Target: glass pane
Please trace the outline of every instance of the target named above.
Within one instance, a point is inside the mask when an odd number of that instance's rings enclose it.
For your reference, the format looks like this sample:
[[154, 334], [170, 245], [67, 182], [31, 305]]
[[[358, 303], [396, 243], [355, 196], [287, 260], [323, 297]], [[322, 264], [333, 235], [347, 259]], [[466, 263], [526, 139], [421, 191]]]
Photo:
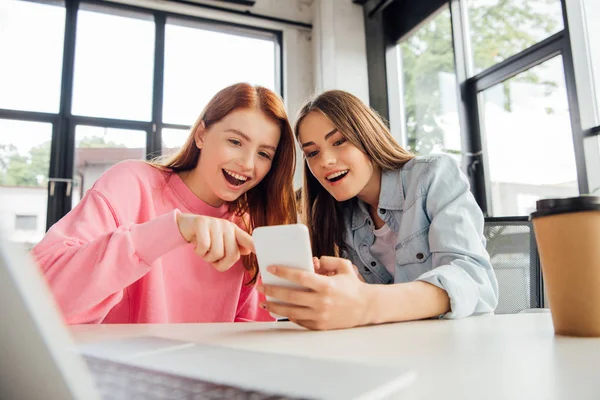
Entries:
[[76, 126], [76, 132], [75, 165], [73, 178], [74, 182], [72, 196], [72, 203], [73, 207], [79, 202], [87, 190], [91, 188], [96, 180], [113, 165], [121, 161], [132, 159], [145, 159], [146, 151], [146, 132], [142, 131], [85, 126]]
[[155, 25], [150, 16], [143, 14], [134, 14], [116, 15], [102, 12], [103, 8], [91, 8], [78, 11], [77, 33], [74, 72], [73, 106], [72, 112], [77, 115], [147, 121], [151, 119]]
[[52, 136], [52, 125], [48, 123], [41, 123], [0, 119], [0, 220], [3, 230], [8, 236], [9, 240], [21, 244], [28, 250], [36, 244], [44, 236], [46, 225], [47, 203], [47, 187], [50, 157], [50, 148]]
[[467, 0], [470, 30], [471, 44], [474, 60], [475, 74], [520, 52], [563, 29], [563, 22], [561, 4], [561, 0]]
[[233, 83], [244, 82], [261, 85], [274, 90], [276, 79], [275, 57], [276, 49], [274, 38], [257, 38], [203, 29], [168, 19], [166, 27], [165, 50], [164, 93], [163, 122], [191, 125], [195, 120], [205, 105], [216, 92]]
[[561, 55], [552, 59], [483, 92], [481, 96], [484, 128], [491, 187], [492, 216], [526, 215], [534, 210], [536, 201], [543, 198], [577, 196], [578, 192], [576, 167], [563, 67]]
[[407, 137], [407, 148], [417, 154], [424, 154], [444, 152], [455, 154], [460, 152], [461, 146], [457, 107], [457, 87], [454, 63], [450, 14], [448, 7], [444, 7], [435, 17], [423, 25], [414, 33], [398, 45], [400, 50], [402, 93], [404, 107], [405, 129]]
[[24, 1], [0, 1], [0, 84], [0, 108], [31, 111], [55, 113], [59, 111], [65, 20], [65, 10], [61, 3], [43, 4]]
[[166, 128], [162, 130], [162, 154], [167, 155], [171, 154], [175, 152], [184, 144], [190, 133], [190, 130], [172, 129], [168, 129]]

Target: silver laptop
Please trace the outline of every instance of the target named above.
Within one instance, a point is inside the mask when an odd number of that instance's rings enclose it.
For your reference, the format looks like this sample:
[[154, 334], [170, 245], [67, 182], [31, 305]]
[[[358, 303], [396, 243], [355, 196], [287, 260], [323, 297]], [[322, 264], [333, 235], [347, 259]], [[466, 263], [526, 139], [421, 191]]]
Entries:
[[324, 360], [250, 351], [178, 341], [156, 337], [143, 337], [75, 346], [56, 307], [53, 297], [39, 271], [30, 258], [5, 241], [0, 231], [0, 399], [7, 399], [242, 399], [364, 399], [405, 398], [416, 375], [407, 368]]

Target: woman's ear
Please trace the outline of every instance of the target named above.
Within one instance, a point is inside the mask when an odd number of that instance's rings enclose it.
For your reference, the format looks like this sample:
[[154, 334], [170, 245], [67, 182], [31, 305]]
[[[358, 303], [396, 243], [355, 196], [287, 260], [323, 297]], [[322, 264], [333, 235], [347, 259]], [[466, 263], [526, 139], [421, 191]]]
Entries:
[[202, 149], [206, 134], [206, 126], [204, 121], [202, 119], [199, 124], [194, 133], [194, 137], [195, 143], [198, 149]]

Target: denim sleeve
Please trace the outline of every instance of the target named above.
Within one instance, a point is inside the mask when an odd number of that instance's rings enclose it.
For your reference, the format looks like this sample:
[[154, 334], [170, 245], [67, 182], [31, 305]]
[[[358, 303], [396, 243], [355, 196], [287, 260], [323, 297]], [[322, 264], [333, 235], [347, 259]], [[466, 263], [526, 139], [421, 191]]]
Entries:
[[470, 191], [467, 179], [454, 160], [447, 156], [442, 156], [431, 162], [424, 181], [426, 193], [425, 207], [430, 222], [429, 243], [432, 255], [433, 269], [421, 275], [418, 280], [427, 282], [445, 290], [450, 297], [451, 311], [442, 316], [446, 318], [461, 318], [477, 313], [494, 312], [498, 302], [498, 284], [487, 253], [483, 233], [484, 219], [481, 211]]

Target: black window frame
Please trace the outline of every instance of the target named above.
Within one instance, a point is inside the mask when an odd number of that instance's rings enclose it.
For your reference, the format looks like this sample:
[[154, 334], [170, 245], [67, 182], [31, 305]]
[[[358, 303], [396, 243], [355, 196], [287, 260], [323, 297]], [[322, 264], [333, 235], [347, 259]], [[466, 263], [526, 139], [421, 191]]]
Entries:
[[[59, 110], [57, 114], [51, 113], [6, 109], [0, 109], [0, 119], [51, 123], [52, 127], [52, 135], [50, 156], [46, 230], [72, 209], [70, 193], [74, 170], [75, 144], [75, 129], [79, 125], [146, 131], [146, 158], [151, 159], [161, 154], [161, 133], [163, 128], [189, 129], [190, 126], [162, 122], [164, 77], [165, 27], [169, 17], [197, 22], [200, 25], [204, 24], [221, 27], [224, 32], [232, 31], [236, 34], [244, 34], [239, 31], [268, 33], [275, 38], [276, 52], [274, 59], [276, 75], [276, 91], [284, 99], [283, 50], [283, 30], [260, 27], [196, 16], [103, 0], [65, 0], [59, 6], [65, 9], [65, 24]], [[80, 6], [89, 4], [109, 8], [116, 13], [128, 11], [147, 14], [155, 19], [155, 47], [153, 71], [152, 112], [151, 121], [142, 121], [72, 115], [74, 68], [78, 10]], [[243, 14], [249, 17], [264, 19], [311, 28], [310, 24], [268, 17], [248, 12]], [[219, 7], [220, 11], [238, 14], [240, 11]], [[202, 4], [193, 4], [201, 8], [212, 8]], [[45, 2], [38, 0], [20, 0], [22, 1]]]

